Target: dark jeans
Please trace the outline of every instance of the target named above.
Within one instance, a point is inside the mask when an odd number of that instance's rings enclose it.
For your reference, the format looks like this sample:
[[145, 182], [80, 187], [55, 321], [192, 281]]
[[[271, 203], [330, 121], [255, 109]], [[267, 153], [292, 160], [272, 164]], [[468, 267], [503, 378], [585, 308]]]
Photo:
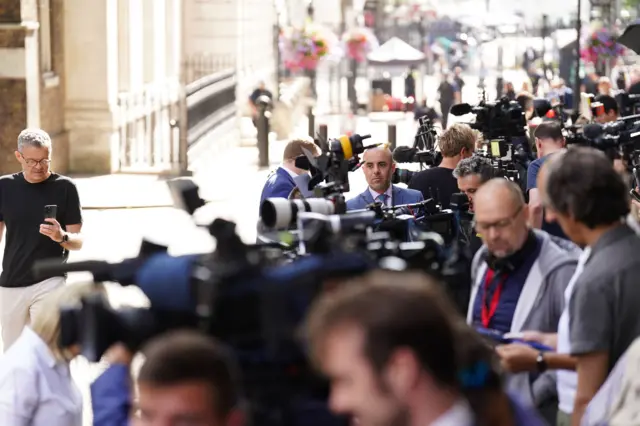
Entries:
[[442, 116], [442, 128], [445, 129], [447, 128], [447, 124], [449, 115], [449, 111], [452, 105], [444, 103], [440, 103]]

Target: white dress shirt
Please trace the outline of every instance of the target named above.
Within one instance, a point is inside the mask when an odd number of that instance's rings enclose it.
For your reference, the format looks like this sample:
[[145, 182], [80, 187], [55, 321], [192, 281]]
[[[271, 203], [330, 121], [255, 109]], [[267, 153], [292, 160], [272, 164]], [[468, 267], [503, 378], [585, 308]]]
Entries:
[[445, 413], [433, 422], [432, 422], [430, 426], [470, 426], [474, 424], [474, 415], [468, 403], [464, 400], [460, 400]]
[[298, 176], [298, 174], [292, 171], [283, 165], [280, 165], [280, 168], [284, 170], [294, 179]]
[[0, 426], [82, 426], [82, 396], [71, 377], [68, 364], [57, 361], [45, 343], [32, 329], [26, 326], [18, 339], [0, 358]]
[[[392, 190], [393, 186], [391, 184], [388, 189], [383, 193], [387, 195], [386, 206], [388, 207], [392, 207], [393, 205], [392, 194]], [[370, 193], [373, 198], [374, 202], [379, 202], [378, 197], [383, 194], [374, 190], [370, 187], [368, 188], [370, 192]]]
[[[586, 247], [580, 257], [575, 271], [565, 290], [564, 298], [565, 300], [565, 306], [560, 318], [558, 328], [558, 342], [557, 353], [571, 354], [571, 350], [569, 324], [570, 319], [569, 314], [569, 304], [576, 282], [582, 273], [591, 252], [590, 248]], [[566, 414], [571, 414], [573, 411], [577, 386], [577, 372], [566, 370], [556, 370], [557, 384], [557, 388], [559, 404], [559, 409]]]

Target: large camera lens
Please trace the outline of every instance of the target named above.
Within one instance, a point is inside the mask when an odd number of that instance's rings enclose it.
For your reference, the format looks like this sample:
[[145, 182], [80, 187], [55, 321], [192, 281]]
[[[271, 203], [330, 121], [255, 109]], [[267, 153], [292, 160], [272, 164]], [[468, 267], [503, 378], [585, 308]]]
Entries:
[[333, 202], [320, 198], [314, 198], [303, 200], [289, 200], [282, 198], [269, 198], [262, 203], [260, 210], [260, 215], [262, 223], [267, 227], [273, 229], [285, 229], [296, 224], [298, 212], [313, 212], [327, 215], [334, 214], [335, 208]]

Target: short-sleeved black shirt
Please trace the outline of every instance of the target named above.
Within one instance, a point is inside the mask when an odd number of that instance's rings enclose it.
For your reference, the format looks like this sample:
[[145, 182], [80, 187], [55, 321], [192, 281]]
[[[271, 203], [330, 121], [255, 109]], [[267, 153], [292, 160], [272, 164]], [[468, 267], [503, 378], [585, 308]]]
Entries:
[[457, 180], [453, 176], [453, 169], [438, 167], [432, 167], [416, 174], [411, 180], [408, 187], [422, 192], [424, 199], [432, 198], [441, 203], [443, 208], [447, 209], [450, 205], [451, 196], [455, 193], [460, 192], [457, 185]]
[[51, 277], [34, 278], [32, 267], [35, 261], [57, 258], [65, 262], [69, 254], [62, 246], [39, 232], [39, 227], [44, 221], [44, 205], [57, 205], [57, 220], [66, 231], [66, 226], [82, 223], [81, 207], [77, 188], [70, 178], [54, 173], [46, 180], [40, 183], [28, 183], [21, 172], [0, 177], [0, 221], [5, 222], [6, 234], [6, 244], [3, 260], [3, 269], [0, 278], [0, 287], [26, 287]]

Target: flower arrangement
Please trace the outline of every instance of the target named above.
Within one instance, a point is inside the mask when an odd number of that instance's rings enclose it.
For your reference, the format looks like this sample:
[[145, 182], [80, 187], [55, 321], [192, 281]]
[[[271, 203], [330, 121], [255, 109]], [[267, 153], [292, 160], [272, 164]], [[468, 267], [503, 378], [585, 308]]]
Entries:
[[290, 28], [282, 31], [280, 35], [280, 49], [285, 67], [293, 71], [306, 70], [315, 70], [320, 59], [329, 53], [329, 40], [325, 33], [319, 29], [308, 26], [302, 29], [296, 29]]
[[364, 62], [368, 53], [375, 49], [378, 45], [378, 41], [373, 33], [367, 29], [363, 28], [355, 28], [345, 34], [343, 40], [346, 46], [346, 52], [349, 58], [353, 59], [358, 62]]
[[618, 57], [624, 53], [624, 47], [618, 43], [615, 35], [608, 28], [601, 28], [592, 32], [592, 33], [588, 38], [586, 46], [581, 53], [582, 58], [587, 62], [596, 63], [600, 60], [612, 59]]

